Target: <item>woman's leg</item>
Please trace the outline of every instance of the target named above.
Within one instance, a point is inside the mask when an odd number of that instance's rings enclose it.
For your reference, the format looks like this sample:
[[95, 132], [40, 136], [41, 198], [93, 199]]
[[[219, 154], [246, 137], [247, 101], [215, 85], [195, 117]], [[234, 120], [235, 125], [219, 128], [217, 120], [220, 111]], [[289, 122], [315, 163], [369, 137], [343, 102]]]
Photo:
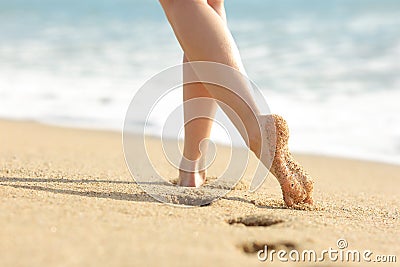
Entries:
[[[208, 4], [207, 0], [160, 0], [164, 10], [177, 38], [181, 45], [189, 61], [205, 61], [221, 63], [239, 70], [243, 70], [240, 58], [238, 61], [238, 50], [228, 29], [224, 21], [212, 7]], [[260, 133], [256, 115], [260, 113], [256, 104], [253, 98], [246, 80], [241, 77], [232, 77], [234, 83], [240, 91], [234, 93], [220, 86], [207, 84], [206, 87], [211, 96], [215, 99], [229, 106], [235, 114], [226, 113], [245, 139], [255, 139], [260, 139]], [[244, 123], [245, 131], [241, 128]], [[214, 1], [222, 4], [222, 0], [218, 1]], [[252, 148], [252, 141], [248, 145]]]
[[[183, 73], [183, 77], [184, 83], [183, 88], [184, 116], [185, 126], [184, 124], [185, 134], [184, 138], [183, 161], [188, 163], [193, 162], [192, 166], [187, 165], [179, 171], [179, 185], [184, 186], [197, 187], [202, 185], [205, 181], [206, 170], [203, 170], [205, 162], [205, 155], [202, 156], [200, 149], [201, 144], [203, 153], [207, 151], [207, 142], [201, 143], [204, 140], [209, 139], [213, 123], [212, 119], [215, 115], [217, 105], [215, 101], [211, 101], [212, 97], [203, 84], [197, 83], [185, 84], [193, 75], [193, 73], [187, 73], [193, 71], [188, 68], [184, 68]], [[209, 0], [208, 3], [226, 24], [226, 14], [223, 1]], [[191, 113], [193, 110], [197, 110], [201, 118], [191, 120]], [[184, 63], [188, 62], [186, 55], [184, 55], [183, 62]], [[208, 100], [202, 101], [201, 98], [207, 98]], [[195, 171], [200, 168], [202, 171]]]
[[[302, 170], [300, 165], [293, 161], [287, 147], [288, 132], [287, 125], [281, 117], [275, 116], [261, 115], [246, 80], [239, 76], [233, 75], [231, 78], [237, 89], [234, 93], [222, 87], [208, 84], [204, 86], [213, 98], [229, 106], [235, 114], [225, 111], [233, 123], [245, 139], [248, 137], [248, 146], [264, 164], [268, 165], [264, 161], [269, 162], [261, 152], [261, 144], [267, 144], [267, 136], [263, 133], [268, 133], [271, 127], [275, 127], [277, 134], [277, 146], [271, 170], [281, 185], [285, 202], [288, 206], [302, 202], [312, 203], [311, 195], [313, 187], [313, 183], [306, 173]], [[223, 20], [205, 0], [160, 0], [164, 10], [177, 38], [189, 61], [206, 61], [220, 63], [239, 70], [243, 69], [236, 45], [228, 29]], [[236, 120], [235, 113], [239, 117], [240, 123]], [[242, 123], [244, 124], [245, 132], [241, 128]]]
[[[178, 185], [193, 187], [200, 187], [205, 181], [205, 172], [204, 168], [205, 160], [205, 153], [208, 147], [206, 141], [210, 136], [213, 123], [212, 118], [215, 116], [216, 106], [218, 106], [202, 83], [198, 83], [183, 84], [184, 118], [184, 142], [183, 157], [180, 168]], [[184, 68], [183, 77], [185, 83], [192, 74], [188, 73], [194, 71], [188, 68]], [[184, 63], [188, 62], [186, 57], [184, 55]], [[201, 99], [209, 99], [204, 101]], [[201, 143], [204, 139], [205, 143]], [[202, 146], [200, 152], [200, 144]]]

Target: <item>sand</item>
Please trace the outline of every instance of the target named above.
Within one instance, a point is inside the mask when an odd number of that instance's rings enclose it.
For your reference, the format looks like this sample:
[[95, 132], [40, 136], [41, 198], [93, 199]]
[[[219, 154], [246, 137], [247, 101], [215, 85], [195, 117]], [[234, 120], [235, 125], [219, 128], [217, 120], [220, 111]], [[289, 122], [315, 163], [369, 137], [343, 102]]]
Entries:
[[[314, 207], [301, 207], [289, 209], [284, 206], [279, 186], [276, 180], [269, 177], [258, 191], [251, 193], [247, 191], [249, 173], [245, 173], [245, 179], [225, 197], [204, 207], [187, 208], [175, 207], [157, 202], [141, 190], [131, 177], [125, 164], [120, 133], [63, 128], [28, 122], [0, 121], [0, 266], [249, 266], [284, 265], [278, 261], [261, 263], [257, 258], [257, 251], [266, 244], [270, 247], [287, 251], [309, 249], [320, 251], [331, 247], [337, 249], [336, 241], [343, 237], [348, 243], [348, 249], [371, 250], [376, 255], [396, 255], [398, 263], [400, 255], [399, 192], [400, 166], [363, 161], [317, 156], [295, 155], [315, 180]], [[312, 266], [317, 264], [305, 262], [299, 266]], [[326, 260], [322, 265], [331, 266], [332, 262]], [[337, 262], [338, 267], [349, 263]], [[387, 266], [397, 266], [394, 262]], [[151, 145], [158, 146], [155, 140]], [[376, 263], [380, 267], [386, 264]]]

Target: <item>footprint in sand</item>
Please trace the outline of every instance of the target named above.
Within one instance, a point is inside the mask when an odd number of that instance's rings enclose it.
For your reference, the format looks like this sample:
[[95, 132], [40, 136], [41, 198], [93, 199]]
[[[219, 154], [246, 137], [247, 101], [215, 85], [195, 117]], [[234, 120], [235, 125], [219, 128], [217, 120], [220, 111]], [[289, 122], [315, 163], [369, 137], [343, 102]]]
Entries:
[[266, 227], [284, 222], [282, 219], [270, 217], [263, 215], [249, 215], [247, 216], [243, 216], [232, 218], [228, 220], [227, 219], [227, 223], [231, 224], [242, 224], [246, 226], [257, 226]]

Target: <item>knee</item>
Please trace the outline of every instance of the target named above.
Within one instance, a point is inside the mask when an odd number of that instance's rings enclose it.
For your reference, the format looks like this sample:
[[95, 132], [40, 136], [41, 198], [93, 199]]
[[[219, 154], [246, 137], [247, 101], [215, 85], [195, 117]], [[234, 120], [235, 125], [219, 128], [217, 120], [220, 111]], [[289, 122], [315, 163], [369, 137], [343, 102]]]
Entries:
[[224, 0], [207, 0], [208, 4], [210, 5], [217, 4], [215, 5], [222, 4], [224, 3]]
[[210, 6], [215, 7], [220, 7], [224, 5], [224, 0], [207, 0], [207, 2]]
[[[159, 0], [160, 3], [164, 8], [173, 6], [175, 4], [182, 4], [199, 3], [205, 3], [208, 1], [206, 0]], [[215, 2], [217, 0], [212, 0], [212, 2]]]
[[159, 0], [159, 2], [164, 10], [166, 11], [172, 7], [175, 3], [179, 2], [179, 0]]
[[174, 4], [172, 3], [176, 1], [174, 0], [159, 0], [159, 2], [163, 8], [167, 7], [168, 6]]

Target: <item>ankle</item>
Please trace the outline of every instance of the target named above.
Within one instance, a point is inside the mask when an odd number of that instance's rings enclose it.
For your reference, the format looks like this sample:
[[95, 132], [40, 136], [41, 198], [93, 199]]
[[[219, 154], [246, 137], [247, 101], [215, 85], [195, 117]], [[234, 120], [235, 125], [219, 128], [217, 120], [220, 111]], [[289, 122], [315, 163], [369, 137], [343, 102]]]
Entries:
[[248, 147], [259, 159], [261, 152], [262, 141], [261, 128], [259, 127], [263, 127], [262, 125], [258, 125], [258, 123], [257, 122], [257, 127], [253, 129], [248, 129]]
[[200, 173], [205, 171], [204, 160], [202, 157], [200, 157], [194, 160], [189, 159], [185, 157], [182, 157], [179, 168], [179, 171], [185, 173]]
[[258, 136], [250, 138], [249, 139], [249, 148], [259, 159], [261, 152], [261, 139], [259, 135]]
[[[249, 147], [252, 152], [260, 159], [261, 154], [268, 153], [272, 153], [272, 157], [275, 152], [276, 144], [277, 133], [275, 117], [277, 115], [273, 115], [267, 114], [269, 115], [257, 115], [257, 125], [258, 127], [249, 133]], [[265, 152], [262, 150], [266, 150]], [[283, 118], [282, 119], [284, 122]]]

